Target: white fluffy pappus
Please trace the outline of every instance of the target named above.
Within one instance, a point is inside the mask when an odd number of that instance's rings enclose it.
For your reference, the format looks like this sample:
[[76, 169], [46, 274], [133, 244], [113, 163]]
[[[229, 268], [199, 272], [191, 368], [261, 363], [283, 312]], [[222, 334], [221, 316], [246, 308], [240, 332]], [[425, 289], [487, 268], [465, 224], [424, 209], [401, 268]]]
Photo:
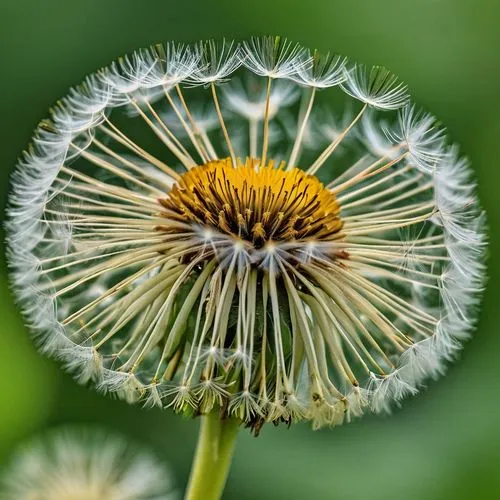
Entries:
[[179, 498], [173, 487], [170, 471], [153, 454], [131, 445], [123, 437], [90, 428], [75, 428], [69, 427], [49, 431], [46, 435], [24, 443], [15, 453], [4, 471], [2, 470], [0, 498], [4, 500], [173, 500]]
[[61, 360], [77, 379], [134, 402], [166, 407], [190, 416], [222, 409], [258, 432], [262, 424], [310, 420], [315, 428], [349, 421], [367, 410], [382, 411], [417, 391], [427, 379], [440, 375], [474, 328], [485, 275], [486, 227], [470, 168], [434, 117], [411, 104], [407, 87], [385, 68], [354, 65], [341, 56], [313, 53], [280, 37], [263, 37], [239, 43], [206, 41], [190, 46], [171, 43], [136, 52], [89, 77], [53, 108], [51, 118], [42, 122], [13, 175], [7, 222], [8, 255], [16, 297], [43, 351]]

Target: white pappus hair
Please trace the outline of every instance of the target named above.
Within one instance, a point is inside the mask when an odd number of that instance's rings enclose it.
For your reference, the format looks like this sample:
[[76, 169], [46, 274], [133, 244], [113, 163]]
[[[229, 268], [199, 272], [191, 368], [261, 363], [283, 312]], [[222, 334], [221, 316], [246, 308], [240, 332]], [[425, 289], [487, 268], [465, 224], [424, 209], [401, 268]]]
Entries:
[[[55, 105], [48, 120], [43, 120], [13, 173], [7, 224], [8, 255], [15, 296], [43, 351], [61, 360], [78, 379], [134, 402], [171, 408], [188, 416], [218, 410], [237, 417], [257, 432], [262, 424], [310, 420], [314, 427], [339, 424], [370, 410], [383, 411], [443, 372], [474, 328], [485, 275], [486, 225], [470, 167], [433, 116], [411, 105], [407, 87], [385, 68], [353, 65], [341, 56], [313, 53], [280, 37], [262, 37], [240, 43], [207, 41], [192, 45], [169, 43], [138, 51], [93, 74]], [[322, 97], [341, 95], [341, 106]]]

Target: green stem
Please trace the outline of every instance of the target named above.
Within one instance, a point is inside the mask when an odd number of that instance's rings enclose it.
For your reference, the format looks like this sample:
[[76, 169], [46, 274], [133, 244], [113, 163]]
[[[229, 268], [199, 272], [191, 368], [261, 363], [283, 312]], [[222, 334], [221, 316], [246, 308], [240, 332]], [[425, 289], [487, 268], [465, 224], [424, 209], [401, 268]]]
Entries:
[[230, 466], [238, 429], [241, 423], [239, 419], [229, 418], [221, 419], [218, 411], [200, 417], [202, 419], [196, 452], [185, 500], [220, 500], [223, 492]]

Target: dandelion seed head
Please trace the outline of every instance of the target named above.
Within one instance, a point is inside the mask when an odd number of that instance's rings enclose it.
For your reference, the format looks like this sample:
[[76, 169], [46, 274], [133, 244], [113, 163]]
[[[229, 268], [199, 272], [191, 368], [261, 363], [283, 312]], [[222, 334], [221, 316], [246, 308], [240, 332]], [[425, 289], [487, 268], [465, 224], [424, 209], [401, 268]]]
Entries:
[[[54, 108], [50, 119], [43, 121], [13, 175], [7, 226], [9, 260], [17, 298], [42, 350], [61, 360], [77, 379], [128, 400], [192, 415], [214, 411], [239, 418], [257, 433], [264, 423], [312, 422], [313, 427], [342, 424], [368, 411], [387, 410], [444, 370], [474, 328], [484, 279], [485, 217], [476, 198], [471, 169], [434, 117], [410, 104], [407, 87], [386, 69], [353, 65], [340, 56], [320, 55], [280, 38], [263, 37], [241, 43], [208, 41], [192, 46], [171, 43], [132, 54], [89, 77]], [[343, 95], [339, 106], [317, 96]]]
[[151, 454], [136, 448], [121, 437], [110, 435], [100, 430], [66, 428], [61, 430], [51, 431], [47, 435], [27, 443], [19, 449], [2, 475], [2, 499], [9, 500], [165, 500], [176, 498], [169, 475], [168, 469]]

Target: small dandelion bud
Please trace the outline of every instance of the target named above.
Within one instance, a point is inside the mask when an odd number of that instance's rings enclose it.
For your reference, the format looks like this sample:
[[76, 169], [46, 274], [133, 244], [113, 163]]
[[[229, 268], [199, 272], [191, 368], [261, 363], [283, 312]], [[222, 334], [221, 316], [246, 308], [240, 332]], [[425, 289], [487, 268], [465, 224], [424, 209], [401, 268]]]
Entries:
[[3, 472], [0, 483], [0, 497], [4, 500], [172, 500], [178, 497], [173, 490], [168, 471], [152, 454], [134, 448], [121, 437], [87, 429], [62, 429], [48, 434], [21, 447]]
[[350, 65], [344, 58], [307, 51], [281, 38], [265, 37], [241, 43], [207, 41], [192, 47], [172, 44], [138, 52], [89, 77], [54, 108], [49, 119], [41, 123], [12, 178], [8, 225], [9, 261], [17, 297], [42, 349], [62, 361], [81, 380], [131, 401], [172, 409], [185, 415], [216, 414], [232, 417], [258, 432], [264, 423], [310, 421], [314, 427], [338, 425], [366, 412], [388, 410], [405, 396], [416, 393], [426, 379], [440, 375], [474, 327], [484, 277], [485, 223], [468, 165], [433, 117], [410, 104], [406, 86], [385, 69]]

